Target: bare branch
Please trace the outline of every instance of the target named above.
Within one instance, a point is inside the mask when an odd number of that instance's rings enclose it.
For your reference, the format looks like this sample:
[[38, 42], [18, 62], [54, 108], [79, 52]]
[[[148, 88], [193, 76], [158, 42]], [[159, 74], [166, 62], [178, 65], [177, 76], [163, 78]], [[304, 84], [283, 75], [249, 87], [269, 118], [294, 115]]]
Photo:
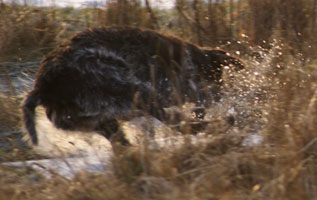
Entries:
[[150, 5], [150, 2], [147, 0], [145, 0], [145, 2], [146, 8], [149, 14], [151, 19], [155, 26], [155, 29], [159, 29], [160, 27], [157, 19]]

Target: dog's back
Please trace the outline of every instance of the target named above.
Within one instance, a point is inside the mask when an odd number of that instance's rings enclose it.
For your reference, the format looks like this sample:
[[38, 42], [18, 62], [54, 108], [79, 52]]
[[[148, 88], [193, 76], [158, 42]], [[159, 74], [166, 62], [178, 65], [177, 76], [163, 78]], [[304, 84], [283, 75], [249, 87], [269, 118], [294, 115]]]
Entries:
[[163, 107], [183, 103], [187, 101], [203, 102], [202, 98], [208, 97], [209, 93], [205, 86], [212, 84], [220, 85], [222, 66], [230, 63], [237, 66], [241, 64], [238, 59], [229, 56], [217, 50], [204, 50], [175, 37], [164, 35], [154, 31], [125, 27], [110, 27], [93, 29], [80, 33], [48, 54], [42, 62], [36, 78], [34, 88], [27, 97], [23, 105], [24, 120], [25, 126], [35, 144], [37, 143], [34, 116], [36, 106], [41, 104], [45, 107], [47, 116], [56, 127], [69, 130], [92, 130], [105, 131], [107, 137], [117, 130], [116, 119], [127, 117], [135, 109], [142, 110], [158, 118], [162, 118], [164, 114]]

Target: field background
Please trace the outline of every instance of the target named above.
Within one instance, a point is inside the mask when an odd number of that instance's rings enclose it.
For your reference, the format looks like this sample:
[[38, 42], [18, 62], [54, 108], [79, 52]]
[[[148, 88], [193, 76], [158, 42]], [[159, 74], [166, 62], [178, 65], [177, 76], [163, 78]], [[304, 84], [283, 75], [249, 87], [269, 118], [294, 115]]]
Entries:
[[[197, 146], [189, 144], [167, 151], [155, 150], [147, 148], [118, 148], [118, 154], [112, 159], [113, 173], [80, 173], [72, 181], [56, 175], [50, 181], [28, 168], [0, 167], [0, 199], [160, 199], [204, 199], [208, 200], [229, 199], [255, 199], [290, 200], [317, 199], [317, 28], [317, 0], [175, 0], [168, 9], [163, 6], [164, 2], [143, 0], [107, 0], [102, 6], [94, 5], [84, 5], [76, 8], [51, 6], [41, 7], [35, 6], [34, 2], [26, 0], [20, 3], [0, 0], [0, 162], [19, 161], [44, 158], [26, 145], [22, 140], [20, 104], [24, 94], [31, 88], [33, 78], [42, 57], [61, 42], [76, 33], [90, 27], [114, 25], [127, 25], [154, 29], [165, 33], [177, 35], [185, 40], [203, 46], [219, 47], [241, 58], [246, 64], [247, 70], [238, 74], [224, 76], [225, 83], [223, 87], [224, 94], [223, 101], [209, 109], [215, 113], [210, 122], [221, 121], [228, 112], [235, 114], [236, 122], [234, 127], [224, 128], [220, 125], [211, 126], [204, 131], [215, 138], [205, 145]], [[256, 145], [249, 145], [248, 140], [253, 137], [260, 137], [262, 142]]]

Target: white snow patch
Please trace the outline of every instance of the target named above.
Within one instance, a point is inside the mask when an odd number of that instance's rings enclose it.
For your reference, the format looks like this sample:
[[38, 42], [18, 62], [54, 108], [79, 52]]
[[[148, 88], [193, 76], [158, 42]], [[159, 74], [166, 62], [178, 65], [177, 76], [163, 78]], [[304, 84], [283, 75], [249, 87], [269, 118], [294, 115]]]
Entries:
[[256, 134], [252, 134], [248, 136], [243, 140], [242, 145], [243, 146], [249, 147], [256, 146], [262, 143], [264, 139], [262, 135]]

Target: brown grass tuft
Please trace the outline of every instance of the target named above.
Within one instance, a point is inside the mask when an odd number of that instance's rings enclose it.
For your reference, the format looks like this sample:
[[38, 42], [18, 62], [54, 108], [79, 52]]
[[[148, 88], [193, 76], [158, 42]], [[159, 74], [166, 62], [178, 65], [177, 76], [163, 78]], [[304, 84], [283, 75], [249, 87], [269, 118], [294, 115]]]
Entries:
[[58, 26], [54, 18], [54, 10], [42, 10], [25, 6], [20, 6], [16, 4], [8, 5], [0, 8], [0, 56], [1, 54], [0, 60], [5, 61], [28, 61], [40, 58], [44, 54], [51, 50], [56, 45], [55, 40], [58, 30]]

